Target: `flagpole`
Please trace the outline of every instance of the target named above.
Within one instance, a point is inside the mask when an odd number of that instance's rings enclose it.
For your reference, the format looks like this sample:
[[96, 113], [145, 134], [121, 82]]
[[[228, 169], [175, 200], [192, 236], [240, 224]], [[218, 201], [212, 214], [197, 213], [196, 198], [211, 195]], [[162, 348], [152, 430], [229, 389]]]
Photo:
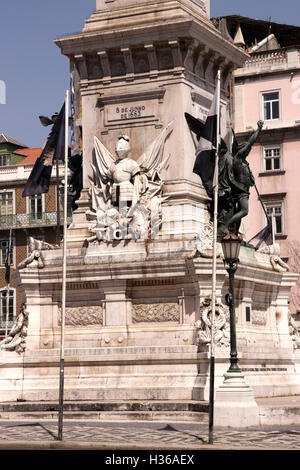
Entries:
[[59, 246], [61, 245], [60, 228], [60, 198], [59, 187], [60, 183], [59, 176], [59, 160], [60, 159], [56, 158], [56, 190], [57, 190], [56, 194], [57, 214], [56, 236]]
[[215, 322], [216, 300], [216, 275], [217, 253], [217, 226], [218, 204], [218, 195], [219, 183], [218, 178], [219, 156], [220, 132], [220, 89], [221, 75], [220, 70], [218, 70], [217, 77], [217, 126], [216, 133], [217, 137], [216, 142], [216, 147], [215, 170], [213, 188], [214, 206], [213, 229], [213, 258], [212, 281], [212, 293], [211, 316], [211, 337], [210, 360], [210, 380], [209, 403], [209, 443], [213, 445], [214, 417], [214, 390], [215, 368]]
[[274, 207], [272, 210], [272, 241], [274, 246], [275, 242], [275, 232], [276, 226], [275, 224], [276, 220], [275, 222]]
[[11, 259], [11, 255], [12, 245], [11, 247], [12, 239], [12, 228], [10, 228], [9, 242], [7, 254], [7, 262], [9, 265], [9, 276], [7, 284], [7, 288], [6, 305], [6, 318], [5, 337], [9, 336], [8, 335], [8, 331], [9, 311], [9, 303], [10, 283], [10, 273]]
[[61, 319], [61, 333], [60, 356], [60, 370], [59, 393], [59, 405], [58, 428], [58, 440], [63, 440], [63, 418], [64, 396], [64, 346], [65, 324], [66, 294], [66, 285], [67, 263], [67, 202], [68, 180], [68, 139], [69, 103], [69, 90], [66, 91], [65, 108], [65, 158], [64, 181], [64, 213], [63, 236], [63, 262], [62, 285], [62, 296]]

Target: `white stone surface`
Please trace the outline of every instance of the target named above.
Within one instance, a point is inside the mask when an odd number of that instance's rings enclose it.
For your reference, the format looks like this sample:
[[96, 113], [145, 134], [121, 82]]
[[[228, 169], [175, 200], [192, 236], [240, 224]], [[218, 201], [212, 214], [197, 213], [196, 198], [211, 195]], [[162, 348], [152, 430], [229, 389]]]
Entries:
[[224, 377], [224, 383], [216, 390], [215, 399], [214, 421], [216, 426], [221, 427], [232, 427], [245, 428], [253, 426], [258, 426], [260, 423], [258, 406], [254, 398], [253, 390], [246, 384], [245, 379], [242, 373], [226, 373]]

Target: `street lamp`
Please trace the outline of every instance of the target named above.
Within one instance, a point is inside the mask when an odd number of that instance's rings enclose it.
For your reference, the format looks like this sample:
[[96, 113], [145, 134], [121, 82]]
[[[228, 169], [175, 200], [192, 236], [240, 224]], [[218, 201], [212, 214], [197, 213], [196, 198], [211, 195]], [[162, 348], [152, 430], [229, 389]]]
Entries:
[[228, 372], [241, 372], [238, 366], [238, 359], [236, 341], [236, 325], [235, 306], [234, 283], [234, 277], [239, 260], [239, 254], [242, 240], [240, 236], [230, 231], [221, 241], [224, 257], [224, 264], [229, 275], [229, 291], [225, 298], [226, 302], [229, 307], [230, 313], [230, 367]]

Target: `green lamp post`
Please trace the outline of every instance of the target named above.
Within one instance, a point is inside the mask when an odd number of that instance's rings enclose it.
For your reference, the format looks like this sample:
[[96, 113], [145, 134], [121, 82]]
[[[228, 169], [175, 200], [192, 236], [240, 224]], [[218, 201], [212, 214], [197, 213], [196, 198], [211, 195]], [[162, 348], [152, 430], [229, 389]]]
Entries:
[[230, 315], [230, 367], [228, 372], [241, 372], [238, 366], [238, 358], [236, 340], [236, 326], [235, 303], [234, 278], [239, 260], [239, 254], [242, 240], [240, 236], [230, 231], [222, 240], [222, 245], [224, 257], [224, 264], [229, 275], [229, 291], [225, 298], [226, 302], [229, 307]]

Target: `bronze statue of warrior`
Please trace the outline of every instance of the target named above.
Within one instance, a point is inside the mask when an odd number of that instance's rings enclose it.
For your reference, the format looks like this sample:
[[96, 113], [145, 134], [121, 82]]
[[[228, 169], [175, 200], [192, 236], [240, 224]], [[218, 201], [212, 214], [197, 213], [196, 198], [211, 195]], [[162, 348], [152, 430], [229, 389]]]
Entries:
[[248, 163], [246, 159], [249, 154], [261, 131], [263, 126], [263, 121], [258, 121], [258, 127], [247, 142], [241, 144], [237, 144], [236, 139], [232, 151], [233, 156], [232, 161], [232, 171], [229, 171], [230, 178], [231, 194], [235, 207], [234, 213], [227, 222], [227, 227], [235, 227], [235, 232], [238, 233], [242, 218], [248, 215], [248, 211], [249, 191], [250, 187], [255, 185], [255, 180]]
[[[222, 138], [219, 150], [219, 179], [218, 202], [218, 239], [220, 240], [227, 234], [229, 230], [233, 230], [238, 234], [242, 218], [248, 215], [249, 189], [256, 184], [248, 163], [246, 159], [249, 154], [261, 131], [263, 126], [263, 121], [258, 121], [258, 127], [248, 141], [240, 144], [238, 144], [234, 131], [234, 140], [231, 153]], [[198, 140], [201, 138], [204, 126], [202, 122], [185, 112], [186, 119], [189, 126], [190, 130], [196, 134]], [[213, 200], [208, 206], [211, 217], [213, 217]], [[208, 195], [212, 197], [211, 191], [207, 188]]]

